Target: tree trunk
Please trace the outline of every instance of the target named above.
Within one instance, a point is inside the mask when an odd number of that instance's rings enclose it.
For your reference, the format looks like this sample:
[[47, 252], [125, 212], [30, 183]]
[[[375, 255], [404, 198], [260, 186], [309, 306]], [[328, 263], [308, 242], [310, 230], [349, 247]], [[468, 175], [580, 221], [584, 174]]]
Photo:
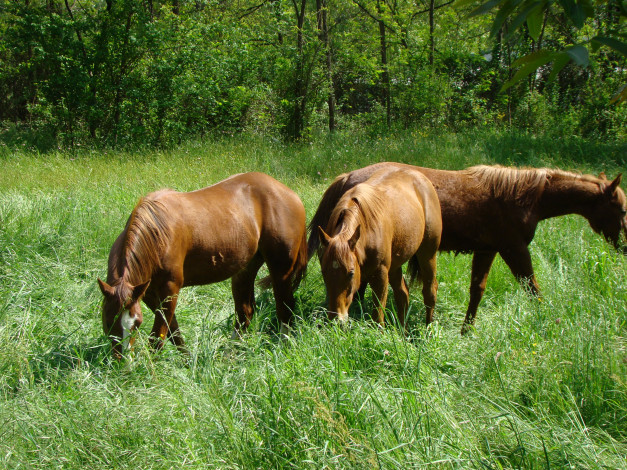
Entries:
[[326, 58], [326, 73], [329, 90], [327, 99], [329, 116], [329, 131], [334, 133], [335, 127], [335, 90], [333, 80], [333, 74], [332, 70], [333, 60], [332, 52], [330, 46], [328, 30], [328, 7], [327, 0], [317, 0], [318, 22], [318, 26], [320, 33], [319, 37], [323, 44]]
[[434, 53], [435, 49], [434, 32], [434, 20], [435, 0], [430, 0], [429, 9], [429, 63], [432, 68], [434, 64]]
[[127, 73], [128, 57], [128, 47], [132, 22], [133, 10], [130, 10], [126, 20], [124, 41], [122, 49], [119, 78], [118, 76], [113, 107], [114, 107], [114, 140], [113, 138], [114, 145], [117, 145], [119, 125], [121, 114], [121, 103], [123, 95], [123, 90], [122, 83]]
[[383, 99], [386, 111], [386, 124], [388, 128], [391, 126], [391, 109], [390, 86], [390, 80], [388, 67], [387, 54], [386, 29], [384, 21], [382, 17], [382, 9], [379, 0], [377, 3], [377, 11], [379, 15], [378, 26], [379, 24], [380, 42], [380, 50], [382, 70], [382, 91]]
[[304, 118], [306, 103], [306, 96], [304, 70], [304, 38], [303, 31], [305, 16], [306, 0], [301, 0], [299, 8], [297, 0], [293, 0], [294, 8], [297, 21], [297, 49], [296, 68], [294, 84], [294, 103], [292, 119], [289, 131], [293, 139], [297, 140], [302, 137], [304, 129]]

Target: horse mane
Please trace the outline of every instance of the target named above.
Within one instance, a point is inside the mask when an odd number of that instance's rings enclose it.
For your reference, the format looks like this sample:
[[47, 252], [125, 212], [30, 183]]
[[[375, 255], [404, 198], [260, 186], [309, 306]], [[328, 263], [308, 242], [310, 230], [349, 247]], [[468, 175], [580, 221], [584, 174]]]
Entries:
[[342, 223], [346, 215], [351, 214], [355, 217], [359, 225], [363, 225], [364, 230], [374, 226], [377, 220], [381, 220], [385, 212], [383, 203], [377, 189], [373, 186], [367, 183], [361, 183], [352, 188], [343, 195], [332, 212], [329, 221], [329, 226], [336, 227]]
[[169, 211], [159, 196], [175, 191], [169, 190], [162, 190], [150, 194], [140, 199], [129, 218], [125, 229], [126, 233], [122, 247], [122, 256], [118, 262], [125, 262], [125, 266], [128, 272], [128, 282], [134, 285], [144, 282], [150, 278], [155, 268], [161, 267], [161, 260], [164, 250], [172, 240], [172, 235], [169, 223]]
[[599, 184], [599, 179], [589, 175], [583, 175], [557, 169], [541, 168], [515, 168], [496, 165], [492, 166], [484, 165], [477, 165], [461, 171], [477, 181], [477, 189], [491, 192], [494, 197], [530, 205], [536, 202], [542, 194], [546, 186], [553, 179], [561, 178], [579, 180]]
[[319, 238], [317, 229], [318, 225], [326, 229], [327, 225], [327, 215], [331, 213], [344, 193], [344, 187], [349, 177], [349, 173], [343, 173], [335, 178], [331, 185], [325, 190], [318, 207], [307, 228], [309, 233], [308, 246], [308, 260], [312, 257], [319, 245]]

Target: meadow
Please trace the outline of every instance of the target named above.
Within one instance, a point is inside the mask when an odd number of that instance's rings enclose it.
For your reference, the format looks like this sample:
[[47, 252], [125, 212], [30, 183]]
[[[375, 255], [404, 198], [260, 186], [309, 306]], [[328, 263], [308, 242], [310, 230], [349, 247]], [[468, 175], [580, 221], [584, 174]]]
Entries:
[[0, 467], [11, 469], [205, 469], [522, 468], [627, 469], [627, 257], [617, 253], [577, 215], [542, 221], [530, 249], [543, 295], [541, 302], [528, 297], [498, 257], [492, 269], [473, 333], [462, 338], [459, 333], [467, 304], [471, 256], [445, 253], [438, 256], [439, 291], [434, 323], [427, 330], [418, 287], [411, 290], [410, 335], [405, 338], [392, 324], [380, 332], [357, 308], [347, 329], [326, 322], [324, 285], [315, 259], [297, 293], [297, 322], [288, 340], [278, 340], [271, 292], [258, 291], [256, 320], [244, 338], [232, 342], [233, 303], [228, 282], [182, 290], [176, 313], [191, 354], [187, 360], [171, 345], [154, 354], [147, 345], [153, 314], [145, 309], [145, 323], [138, 334], [132, 360], [112, 361], [100, 318], [101, 295], [95, 279], [105, 277], [108, 251], [140, 196], [163, 187], [186, 191], [206, 186], [235, 173], [254, 170], [268, 173], [298, 192], [311, 218], [324, 190], [337, 174], [378, 161], [398, 161], [454, 170], [481, 163], [554, 167], [588, 173], [606, 172], [610, 178], [627, 169], [626, 144], [475, 131], [471, 133], [426, 135], [411, 132], [383, 138], [342, 135], [308, 144], [285, 145], [249, 136], [191, 143], [166, 151], [62, 151], [42, 154], [26, 149], [0, 149]]

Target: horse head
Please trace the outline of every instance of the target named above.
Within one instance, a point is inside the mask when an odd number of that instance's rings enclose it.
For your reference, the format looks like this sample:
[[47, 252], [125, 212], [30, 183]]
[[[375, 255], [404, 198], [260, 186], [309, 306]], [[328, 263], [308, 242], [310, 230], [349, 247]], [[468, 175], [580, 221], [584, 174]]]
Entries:
[[[604, 174], [601, 174], [599, 186], [601, 194], [597, 199], [597, 202], [591, 213], [589, 220], [591, 227], [597, 232], [602, 234], [608, 242], [612, 244], [617, 250], [627, 254], [627, 246], [624, 244], [627, 239], [627, 199], [624, 192], [619, 186], [623, 176], [620, 174], [611, 182], [606, 179]], [[621, 241], [621, 232], [624, 240]]]
[[104, 297], [102, 309], [102, 315], [104, 334], [111, 338], [114, 356], [119, 359], [122, 354], [122, 350], [130, 348], [135, 340], [130, 334], [141, 325], [143, 318], [140, 303], [151, 281], [134, 286], [121, 279], [112, 286], [103, 281], [98, 279], [99, 286]]
[[321, 244], [324, 250], [321, 260], [321, 270], [326, 287], [329, 301], [328, 317], [333, 320], [336, 316], [342, 322], [346, 322], [348, 318], [348, 310], [354, 295], [360, 286], [361, 274], [359, 261], [356, 250], [356, 246], [360, 236], [360, 226], [357, 227], [351, 236], [347, 238], [341, 234], [331, 238], [322, 228], [318, 226]]

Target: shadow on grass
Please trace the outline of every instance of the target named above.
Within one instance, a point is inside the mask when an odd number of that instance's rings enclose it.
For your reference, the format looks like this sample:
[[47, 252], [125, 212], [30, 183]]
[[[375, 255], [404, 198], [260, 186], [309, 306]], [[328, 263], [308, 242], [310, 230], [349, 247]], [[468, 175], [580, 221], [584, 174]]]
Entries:
[[547, 136], [535, 136], [522, 133], [510, 132], [508, 133], [487, 133], [483, 136], [481, 145], [487, 155], [490, 162], [497, 164], [506, 165], [538, 167], [546, 166], [557, 167], [567, 170], [572, 170], [582, 167], [590, 167], [613, 170], [627, 166], [627, 142], [613, 141], [597, 141], [574, 137], [563, 138]]

